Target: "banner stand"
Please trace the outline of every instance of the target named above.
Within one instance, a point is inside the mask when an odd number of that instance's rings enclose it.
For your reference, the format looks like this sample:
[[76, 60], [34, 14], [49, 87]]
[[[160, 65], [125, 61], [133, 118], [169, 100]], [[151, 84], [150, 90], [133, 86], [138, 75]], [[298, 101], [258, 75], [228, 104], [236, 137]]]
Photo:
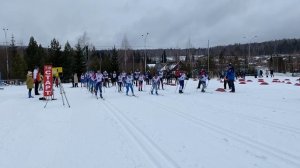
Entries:
[[[52, 65], [45, 65], [44, 68], [44, 100], [46, 100], [46, 103], [44, 107], [45, 109], [47, 105], [49, 101], [50, 100], [57, 100], [54, 98], [53, 85], [53, 76]], [[65, 106], [65, 102], [64, 99], [65, 99], [67, 103], [69, 108], [70, 108], [70, 106], [63, 87], [61, 83], [61, 81], [58, 75], [56, 77], [60, 91], [60, 93], [62, 98], [63, 106]]]

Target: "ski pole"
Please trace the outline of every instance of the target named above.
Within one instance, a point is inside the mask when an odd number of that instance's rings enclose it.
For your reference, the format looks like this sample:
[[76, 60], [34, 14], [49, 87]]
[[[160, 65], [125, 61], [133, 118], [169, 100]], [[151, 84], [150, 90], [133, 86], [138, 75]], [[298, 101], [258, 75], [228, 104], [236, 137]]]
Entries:
[[179, 83], [178, 82], [174, 82], [176, 83], [176, 87], [175, 94], [177, 92], [179, 85]]
[[187, 86], [189, 80], [188, 79], [185, 83], [184, 88], [183, 86], [182, 91], [184, 91]]

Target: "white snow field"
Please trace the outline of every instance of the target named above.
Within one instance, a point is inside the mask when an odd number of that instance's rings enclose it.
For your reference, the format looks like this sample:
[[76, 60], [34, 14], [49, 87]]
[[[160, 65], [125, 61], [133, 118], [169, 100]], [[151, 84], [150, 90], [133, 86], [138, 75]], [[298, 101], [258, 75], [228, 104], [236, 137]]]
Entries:
[[[215, 79], [210, 80], [206, 94], [196, 90], [197, 81], [188, 80], [184, 94], [179, 95], [176, 91], [176, 86], [165, 86], [165, 90], [159, 90], [160, 96], [149, 94], [150, 85], [144, 92], [139, 92], [134, 88], [138, 97], [127, 96], [123, 93], [118, 93], [114, 87], [105, 89], [103, 94], [105, 100], [97, 99], [84, 88], [70, 88], [71, 84], [63, 84], [64, 88], [71, 107], [63, 106], [59, 89], [54, 90], [57, 100], [49, 102], [44, 109], [45, 102], [36, 98], [28, 99], [26, 86], [7, 86], [0, 90], [0, 168], [258, 168], [300, 168], [300, 86], [295, 86], [296, 78], [282, 76], [277, 78], [285, 83], [273, 83], [271, 78], [264, 78], [270, 85], [260, 85], [257, 79], [250, 77], [245, 78], [254, 81], [241, 84], [235, 81], [236, 93], [214, 91], [218, 88], [222, 88], [223, 84]], [[286, 84], [288, 78], [292, 84]]]

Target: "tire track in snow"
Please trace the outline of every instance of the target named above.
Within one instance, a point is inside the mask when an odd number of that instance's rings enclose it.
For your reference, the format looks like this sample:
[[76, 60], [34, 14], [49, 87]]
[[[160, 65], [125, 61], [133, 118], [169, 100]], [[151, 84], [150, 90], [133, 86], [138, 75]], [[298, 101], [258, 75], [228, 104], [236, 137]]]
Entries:
[[133, 122], [108, 100], [104, 100], [106, 101], [103, 101], [104, 106], [110, 113], [108, 114], [112, 115], [115, 120], [119, 122], [122, 127], [134, 141], [138, 144], [141, 149], [147, 156], [150, 160], [150, 162], [154, 164], [152, 165], [158, 168], [180, 168], [180, 166], [164, 151], [150, 138]]
[[300, 157], [272, 146], [263, 143], [252, 139], [248, 137], [237, 133], [225, 128], [223, 128], [217, 125], [204, 120], [183, 112], [171, 106], [164, 105], [159, 102], [148, 99], [148, 101], [151, 101], [163, 108], [166, 111], [172, 114], [174, 114], [196, 125], [196, 126], [200, 126], [211, 130], [217, 133], [227, 136], [240, 143], [247, 145], [260, 151], [268, 154], [283, 161], [288, 164], [292, 165], [296, 167], [300, 167]]

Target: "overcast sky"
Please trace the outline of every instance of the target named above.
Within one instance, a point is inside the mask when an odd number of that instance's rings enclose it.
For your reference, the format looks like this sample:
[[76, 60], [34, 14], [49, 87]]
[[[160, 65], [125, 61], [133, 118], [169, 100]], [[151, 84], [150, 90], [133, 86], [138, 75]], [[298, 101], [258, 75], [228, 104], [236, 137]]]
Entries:
[[[23, 42], [24, 45], [28, 45], [30, 36], [34, 37], [36, 41], [45, 47], [49, 46], [52, 39], [56, 38], [63, 47], [67, 40], [74, 46], [80, 36], [86, 32], [90, 43], [99, 49], [104, 48], [111, 48], [114, 44], [118, 48], [122, 47], [122, 40], [126, 35], [132, 48], [144, 48], [144, 40], [141, 35], [149, 32], [146, 42], [147, 48], [188, 48], [189, 40], [192, 47], [207, 47], [208, 39], [211, 46], [239, 43], [247, 43], [252, 40], [258, 42], [286, 38], [300, 38], [300, 0], [0, 0], [0, 23], [1, 29], [6, 28], [9, 41], [13, 33], [17, 43]], [[0, 35], [1, 44], [5, 41], [3, 29]]]

